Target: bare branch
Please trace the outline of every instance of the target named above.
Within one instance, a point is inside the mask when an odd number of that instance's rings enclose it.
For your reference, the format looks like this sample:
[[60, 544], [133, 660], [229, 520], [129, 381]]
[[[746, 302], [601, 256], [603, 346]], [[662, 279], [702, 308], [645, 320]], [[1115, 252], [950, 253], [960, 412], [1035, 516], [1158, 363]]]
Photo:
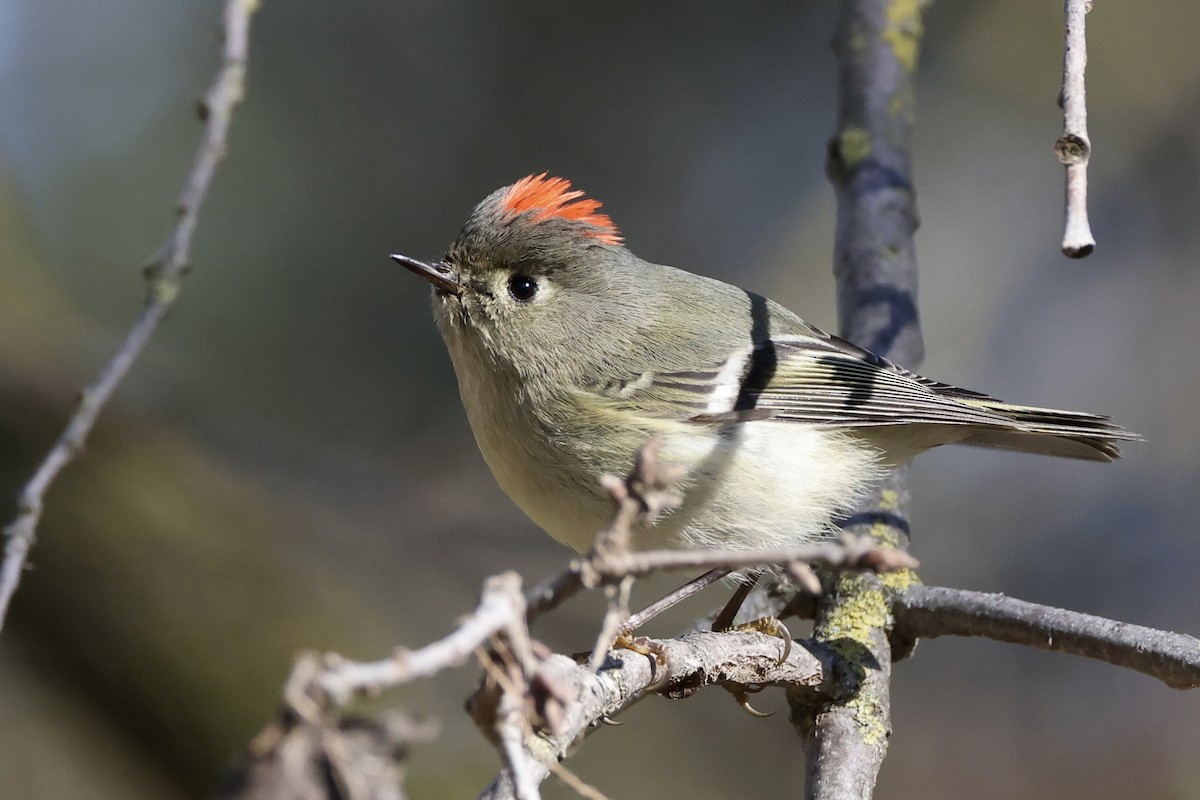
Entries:
[[[754, 632], [701, 632], [671, 640], [637, 640], [656, 655], [648, 656], [629, 650], [612, 650], [597, 674], [563, 656], [550, 656], [540, 669], [554, 672], [559, 683], [571, 686], [579, 699], [565, 708], [565, 722], [559, 734], [538, 733], [535, 755], [541, 765], [543, 780], [552, 762], [564, 758], [579, 738], [595, 730], [602, 720], [610, 718], [653, 691], [671, 698], [685, 698], [707, 685], [718, 684], [736, 691], [765, 686], [782, 686], [802, 696], [827, 698], [845, 695], [853, 687], [854, 677], [837, 666], [838, 659], [828, 648], [807, 641], [797, 642], [787, 660], [780, 664], [778, 639]], [[489, 800], [515, 797], [511, 777], [505, 770], [479, 797]]]
[[[445, 638], [414, 651], [399, 649], [390, 658], [375, 662], [352, 662], [330, 657], [325, 671], [314, 680], [315, 688], [339, 704], [344, 704], [356, 693], [373, 693], [423, 677], [427, 677], [447, 668], [461, 665], [496, 633], [524, 627], [525, 610], [524, 599], [520, 592], [521, 578], [513, 571], [488, 578], [475, 611], [461, 620], [459, 626]], [[528, 634], [517, 634], [519, 639]]]
[[916, 567], [919, 562], [906, 552], [880, 546], [870, 538], [851, 534], [845, 534], [839, 538], [808, 545], [784, 548], [712, 550], [673, 550], [636, 552], [609, 559], [598, 565], [592, 565], [604, 580], [629, 576], [641, 577], [658, 572], [687, 569], [725, 567], [733, 569], [771, 565], [816, 564], [832, 568], [883, 572]]
[[823, 565], [831, 568], [882, 572], [915, 568], [920, 563], [908, 553], [886, 546], [880, 546], [868, 537], [847, 534], [837, 539], [789, 548], [712, 550], [677, 550], [645, 551], [574, 560], [567, 570], [531, 590], [527, 599], [531, 619], [557, 606], [581, 590], [628, 577], [642, 577], [664, 571], [722, 568], [735, 569], [776, 565], [792, 568], [801, 564]]
[[540, 800], [539, 784], [546, 774], [539, 764], [533, 757], [525, 744], [534, 734], [528, 717], [526, 700], [530, 695], [527, 672], [511, 659], [507, 659], [503, 668], [480, 648], [477, 654], [494, 687], [499, 687], [498, 695], [484, 714], [480, 715], [481, 705], [478, 701], [471, 703], [478, 722], [481, 716], [486, 719], [485, 732], [496, 745], [506, 772], [511, 776], [516, 800]]
[[[913, 235], [918, 223], [913, 189], [909, 141], [914, 113], [913, 81], [923, 32], [921, 15], [925, 2], [894, 3], [887, 0], [843, 0], [834, 46], [839, 62], [837, 131], [829, 145], [827, 172], [836, 190], [838, 209], [834, 251], [839, 307], [839, 331], [843, 337], [906, 366], [916, 368], [924, 356], [916, 302], [917, 275]], [[819, 603], [814, 638], [837, 648], [863, 679], [856, 696], [847, 702], [812, 703], [789, 692], [793, 720], [806, 752], [806, 797], [822, 800], [860, 800], [871, 795], [891, 730], [889, 689], [891, 658], [889, 635], [891, 586], [879, 576], [867, 573], [838, 574]], [[907, 544], [908, 471], [904, 467], [892, 472], [857, 520], [877, 541], [903, 549]], [[903, 582], [916, 580], [910, 573], [901, 573]]]
[[369, 719], [360, 717], [314, 722], [299, 717], [285, 709], [256, 736], [226, 773], [214, 796], [218, 800], [274, 800], [278, 798], [373, 798], [403, 800], [404, 761], [413, 746], [437, 737], [439, 725], [433, 721], [418, 719], [400, 711], [386, 710]]
[[398, 710], [387, 710], [368, 718], [341, 716], [338, 712], [314, 707], [306, 689], [322, 669], [319, 656], [310, 652], [298, 659], [285, 688], [283, 709], [257, 734], [226, 772], [215, 796], [219, 800], [268, 800], [281, 797], [304, 798], [371, 798], [403, 800], [403, 762], [412, 746], [429, 741], [439, 734], [439, 724], [434, 720], [421, 719]]
[[583, 781], [570, 771], [565, 768], [561, 763], [554, 762], [549, 765], [549, 770], [565, 785], [585, 800], [609, 800], [606, 796], [594, 787]]
[[897, 631], [912, 637], [929, 638], [948, 635], [981, 637], [1097, 659], [1157, 678], [1172, 688], [1188, 689], [1200, 686], [1200, 639], [1191, 636], [1148, 628], [1063, 609], [1036, 604], [1002, 595], [941, 587], [916, 586], [898, 595], [894, 608]]
[[1093, 252], [1095, 244], [1088, 217], [1087, 202], [1087, 169], [1091, 148], [1087, 127], [1087, 114], [1085, 84], [1085, 73], [1087, 60], [1085, 26], [1086, 15], [1092, 10], [1092, 0], [1065, 0], [1064, 77], [1059, 103], [1064, 112], [1064, 134], [1056, 141], [1055, 152], [1066, 169], [1066, 198], [1064, 234], [1061, 247], [1063, 253], [1072, 258], [1083, 258]]
[[[315, 678], [313, 688], [336, 703], [345, 704], [355, 694], [371, 694], [466, 663], [472, 653], [500, 631], [506, 633], [527, 672], [533, 671], [525, 620], [531, 615], [520, 592], [521, 579], [516, 573], [510, 572], [488, 578], [475, 611], [460, 620], [459, 626], [447, 636], [416, 651], [399, 649], [389, 658], [373, 662], [351, 662], [329, 654], [325, 670]], [[551, 595], [560, 602], [564, 593], [554, 593], [553, 587], [571, 586], [576, 588], [593, 587], [607, 581], [618, 585], [625, 580], [663, 570], [712, 565], [736, 567], [805, 562], [818, 563], [835, 568], [893, 570], [915, 566], [916, 560], [902, 551], [876, 547], [868, 538], [846, 535], [839, 539], [806, 547], [736, 551], [650, 551], [620, 555], [611, 562], [602, 556], [599, 570], [591, 560], [576, 560], [564, 573], [547, 582], [551, 589], [530, 592], [531, 599]], [[300, 709], [304, 701], [298, 698], [292, 704]]]
[[224, 43], [221, 66], [213, 84], [200, 106], [200, 117], [206, 123], [203, 138], [177, 207], [179, 219], [157, 256], [146, 268], [148, 300], [115, 354], [93, 384], [82, 390], [77, 407], [61, 436], [19, 494], [17, 515], [4, 530], [6, 541], [4, 560], [0, 570], [0, 624], [1, 628], [36, 536], [36, 530], [43, 508], [45, 494], [63, 468], [80, 454], [100, 412], [133, 365], [157, 327], [178, 300], [182, 277], [186, 270], [198, 216], [218, 163], [223, 160], [232, 112], [243, 97], [251, 17], [258, 7], [258, 0], [226, 0], [223, 19]]

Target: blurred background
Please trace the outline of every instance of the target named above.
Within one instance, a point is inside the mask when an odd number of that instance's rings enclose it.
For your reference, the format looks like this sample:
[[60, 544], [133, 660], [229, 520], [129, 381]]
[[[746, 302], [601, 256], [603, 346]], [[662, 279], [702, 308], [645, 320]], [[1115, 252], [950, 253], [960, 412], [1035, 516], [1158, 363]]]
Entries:
[[[39, 540], [0, 646], [0, 796], [17, 798], [196, 798], [208, 794], [225, 764], [273, 713], [294, 652], [308, 647], [369, 659], [442, 636], [473, 603], [483, 577], [513, 567], [533, 583], [561, 568], [569, 554], [530, 524], [495, 487], [473, 444], [423, 285], [388, 261], [389, 252], [438, 257], [478, 199], [535, 170], [567, 176], [603, 202], [636, 253], [765, 292], [820, 326], [835, 329], [831, 260], [834, 205], [822, 168], [834, 107], [833, 2], [752, 2], [703, 9], [693, 3], [336, 3], [268, 1], [254, 22], [247, 96], [200, 224], [183, 299], [102, 418], [85, 454], [51, 490]], [[1099, 248], [1078, 263], [1060, 256], [1063, 171], [1052, 152], [1060, 131], [1061, 3], [941, 3], [930, 7], [919, 75], [915, 150], [926, 374], [1012, 400], [1107, 413], [1147, 437], [1111, 466], [953, 448], [923, 456], [914, 468], [914, 547], [927, 582], [1010, 594], [1151, 626], [1200, 634], [1200, 540], [1194, 508], [1200, 483], [1200, 313], [1200, 60], [1193, 41], [1200, 8], [1183, 0], [1099, 4], [1088, 20], [1092, 220]], [[141, 267], [164, 239], [201, 131], [193, 109], [217, 69], [219, 1], [3, 0], [0, 4], [0, 496], [11, 499], [61, 429], [75, 394], [106, 362], [142, 303]], [[1100, 663], [975, 640], [930, 640], [895, 671], [895, 731], [878, 790], [886, 797], [1200, 798], [1200, 697]], [[593, 738], [568, 765], [613, 797], [718, 797], [798, 790], [804, 766], [785, 713], [758, 721], [715, 690], [678, 704], [652, 697]], [[415, 797], [473, 796], [497, 770], [497, 759], [460, 710], [477, 677], [471, 667], [389, 694], [385, 701], [443, 719], [444, 735], [411, 757], [409, 787]], [[582, 597], [536, 627], [535, 634], [559, 651], [587, 649], [598, 625], [600, 601]], [[665, 636], [726, 598], [713, 594], [651, 631]], [[770, 692], [754, 705], [782, 710], [782, 693]], [[551, 779], [547, 796], [571, 796]]]

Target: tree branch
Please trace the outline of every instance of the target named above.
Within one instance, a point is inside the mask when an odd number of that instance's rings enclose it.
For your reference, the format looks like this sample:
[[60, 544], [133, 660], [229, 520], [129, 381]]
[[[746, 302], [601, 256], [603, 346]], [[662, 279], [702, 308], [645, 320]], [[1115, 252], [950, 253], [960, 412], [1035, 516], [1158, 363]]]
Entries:
[[44, 495], [64, 467], [80, 454], [99, 415], [144, 348], [154, 331], [178, 300], [182, 276], [186, 273], [194, 231], [217, 164], [223, 159], [233, 109], [243, 98], [251, 16], [258, 9], [258, 0], [227, 0], [223, 17], [224, 46], [221, 66], [214, 82], [201, 103], [198, 114], [205, 123], [203, 138], [176, 209], [179, 219], [158, 254], [144, 270], [148, 284], [147, 302], [115, 354], [93, 383], [82, 391], [77, 407], [62, 434], [19, 494], [17, 515], [4, 530], [6, 541], [4, 560], [0, 570], [0, 624], [1, 628], [25, 567], [43, 509]]
[[913, 638], [932, 638], [940, 636], [976, 636], [1092, 658], [1149, 675], [1176, 689], [1188, 689], [1200, 686], [1200, 638], [1149, 628], [1058, 608], [1036, 604], [1002, 595], [941, 587], [915, 586], [897, 595], [894, 610], [897, 632]]
[[532, 589], [527, 596], [529, 620], [556, 607], [579, 591], [618, 581], [626, 577], [642, 577], [664, 571], [722, 568], [736, 569], [773, 565], [792, 567], [804, 564], [820, 565], [834, 569], [889, 571], [917, 567], [917, 560], [905, 552], [883, 548], [867, 537], [847, 534], [837, 539], [791, 548], [729, 550], [667, 550], [628, 552], [610, 555], [592, 556], [573, 560], [566, 570]]
[[1066, 169], [1065, 223], [1061, 249], [1064, 254], [1072, 258], [1086, 257], [1094, 250], [1095, 242], [1089, 223], [1087, 207], [1087, 170], [1091, 147], [1087, 129], [1085, 74], [1087, 60], [1085, 26], [1086, 16], [1092, 8], [1092, 0], [1065, 0], [1064, 78], [1059, 103], [1064, 112], [1064, 134], [1056, 141], [1055, 152]]
[[[821, 645], [806, 641], [797, 642], [788, 658], [779, 664], [779, 646], [776, 638], [753, 632], [703, 632], [666, 640], [638, 639], [639, 644], [654, 652], [650, 657], [630, 650], [612, 650], [597, 674], [561, 655], [551, 656], [541, 667], [552, 672], [560, 691], [577, 699], [564, 707], [564, 723], [557, 734], [540, 731], [531, 746], [541, 768], [539, 781], [549, 773], [549, 765], [565, 757], [574, 744], [604, 720], [610, 718], [653, 691], [670, 698], [686, 698], [706, 685], [717, 684], [736, 691], [778, 685], [805, 697], [842, 697], [854, 686], [854, 676], [838, 666], [836, 654]], [[497, 800], [515, 797], [511, 776], [504, 770], [480, 796], [481, 800]]]
[[[454, 631], [442, 639], [414, 651], [399, 649], [389, 658], [373, 662], [352, 662], [336, 656], [326, 656], [326, 669], [314, 678], [314, 688], [341, 706], [358, 693], [372, 694], [423, 677], [428, 677], [448, 668], [462, 665], [496, 633], [520, 627], [523, 631], [512, 638], [520, 640], [528, 636], [523, 630], [525, 614], [524, 600], [520, 593], [521, 579], [514, 571], [489, 578], [485, 583], [479, 603], [473, 612], [462, 619]], [[319, 696], [313, 700], [320, 703]]]
[[[311, 716], [326, 696], [337, 705], [345, 705], [355, 694], [372, 694], [464, 664], [477, 649], [503, 631], [511, 642], [529, 641], [525, 625], [528, 613], [526, 603], [520, 592], [521, 578], [514, 571], [487, 579], [476, 609], [460, 620], [457, 628], [445, 637], [417, 650], [398, 649], [388, 658], [372, 662], [353, 662], [331, 654], [326, 656], [324, 669], [313, 675], [311, 702], [298, 697], [291, 699], [292, 706]], [[849, 537], [842, 540], [812, 546], [778, 550], [732, 551], [732, 558], [722, 560], [721, 551], [685, 554], [706, 557], [697, 561], [702, 565], [741, 567], [794, 562], [804, 558], [847, 569], [899, 570], [916, 563], [904, 552], [883, 550], [872, 545], [864, 546]], [[636, 555], [649, 557], [631, 561], [641, 575], [678, 566], [677, 551], [647, 551]], [[587, 560], [575, 560], [568, 569], [545, 584], [552, 587], [573, 586], [595, 588], [598, 584], [577, 577], [591, 569]], [[634, 573], [614, 572], [611, 564], [598, 573], [607, 580], [618, 581]], [[529, 596], [545, 599], [547, 590], [534, 589]], [[527, 669], [533, 659], [526, 654], [522, 658]], [[552, 595], [557, 602], [565, 598], [562, 592]], [[307, 702], [315, 704], [306, 712]], [[529, 646], [518, 645], [518, 652]]]
[[[521, 593], [521, 578], [513, 571], [487, 579], [477, 608], [444, 638], [414, 651], [399, 649], [388, 659], [357, 664], [333, 655], [301, 657], [294, 668], [285, 695], [287, 708], [314, 724], [325, 718], [328, 705], [343, 706], [357, 694], [370, 694], [463, 664], [473, 652], [478, 656], [488, 677], [468, 706], [478, 726], [498, 750], [506, 769], [492, 788], [521, 800], [536, 800], [539, 785], [567, 749], [587, 728], [635, 701], [646, 691], [659, 691], [671, 697], [685, 697], [714, 682], [742, 697], [765, 686], [783, 686], [807, 702], [845, 695], [848, 686], [857, 684], [860, 676], [846, 669], [833, 670], [831, 650], [810, 642], [781, 661], [779, 639], [754, 632], [697, 634], [675, 640], [634, 639], [635, 653], [608, 650], [615, 631], [613, 607], [588, 666], [580, 667], [530, 639], [526, 622], [540, 610], [552, 608], [580, 589], [625, 587], [637, 577], [661, 570], [703, 566], [734, 568], [779, 563], [796, 570], [802, 559], [839, 568], [884, 570], [910, 567], [916, 562], [903, 551], [879, 548], [873, 540], [847, 534], [838, 540], [800, 548], [723, 552], [629, 551], [630, 531], [677, 502], [671, 487], [682, 473], [657, 459], [657, 439], [651, 438], [639, 452], [634, 469], [623, 479], [604, 479], [616, 507], [612, 524], [598, 535], [591, 553], [531, 593], [528, 605]], [[622, 595], [616, 623], [626, 614]]]
[[[912, 76], [916, 69], [922, 33], [922, 0], [844, 0], [833, 46], [839, 61], [837, 132], [829, 144], [827, 171], [836, 191], [838, 206], [834, 269], [838, 284], [840, 335], [909, 367], [917, 367], [924, 356], [916, 303], [917, 276], [913, 235], [917, 226], [909, 147], [914, 105]], [[887, 579], [867, 573], [843, 573], [833, 578], [819, 603], [814, 638], [830, 645], [857, 670], [863, 682], [851, 700], [813, 704], [789, 691], [793, 722], [801, 736], [806, 755], [806, 797], [826, 800], [870, 797], [891, 731], [889, 689], [891, 657], [889, 638], [891, 589], [916, 581], [912, 573], [900, 572]], [[907, 546], [907, 469], [894, 470], [861, 515], [851, 520], [852, 526], [865, 528], [877, 541], [902, 548]]]

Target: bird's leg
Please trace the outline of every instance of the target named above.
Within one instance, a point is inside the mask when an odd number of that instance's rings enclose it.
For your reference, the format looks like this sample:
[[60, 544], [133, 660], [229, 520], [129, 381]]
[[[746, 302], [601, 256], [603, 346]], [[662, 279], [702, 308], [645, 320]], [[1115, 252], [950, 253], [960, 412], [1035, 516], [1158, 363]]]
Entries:
[[[734, 570], [726, 568], [715, 568], [690, 581], [639, 612], [630, 616], [620, 628], [614, 647], [630, 650], [652, 657], [659, 663], [663, 654], [646, 640], [633, 637], [631, 633], [659, 614], [728, 575]], [[733, 595], [715, 619], [712, 626], [714, 632], [733, 630], [750, 630], [777, 636], [784, 641], [779, 663], [785, 661], [790, 654], [792, 645], [790, 633], [781, 621], [775, 617], [767, 617], [736, 626], [732, 624], [743, 604], [761, 577], [762, 572], [755, 572], [742, 581]], [[748, 698], [749, 691], [732, 692], [737, 702], [747, 713], [757, 717], [771, 716], [755, 710], [749, 703]]]
[[657, 648], [642, 637], [633, 637], [632, 633], [655, 617], [729, 574], [733, 570], [726, 568], [716, 568], [693, 579], [642, 610], [628, 617], [621, 626], [613, 646], [617, 648], [629, 650], [660, 660], [661, 654]]
[[792, 643], [790, 633], [781, 620], [774, 616], [766, 617], [735, 626], [733, 622], [742, 605], [761, 577], [762, 572], [755, 572], [750, 575], [738, 588], [714, 621], [711, 629], [715, 632], [730, 630], [753, 631], [775, 636], [783, 640], [783, 646], [778, 663], [783, 663], [791, 653]]
[[733, 621], [747, 598], [756, 585], [762, 574], [757, 572], [750, 575], [740, 583], [736, 591], [715, 619], [711, 629], [715, 632], [727, 631], [733, 627]]
[[[753, 572], [742, 582], [728, 602], [715, 619], [712, 626], [714, 632], [732, 630], [761, 632], [781, 638], [783, 643], [778, 663], [783, 663], [791, 653], [792, 643], [790, 633], [781, 621], [775, 616], [762, 618], [736, 626], [732, 624], [746, 599], [753, 590], [762, 576], [762, 572]], [[774, 712], [767, 713], [759, 712], [750, 705], [748, 696], [751, 692], [747, 690], [731, 692], [740, 707], [750, 715], [761, 718], [771, 716]]]
[[627, 636], [655, 617], [729, 574], [733, 570], [726, 568], [716, 568], [697, 577], [638, 612], [632, 615], [621, 625], [620, 634]]

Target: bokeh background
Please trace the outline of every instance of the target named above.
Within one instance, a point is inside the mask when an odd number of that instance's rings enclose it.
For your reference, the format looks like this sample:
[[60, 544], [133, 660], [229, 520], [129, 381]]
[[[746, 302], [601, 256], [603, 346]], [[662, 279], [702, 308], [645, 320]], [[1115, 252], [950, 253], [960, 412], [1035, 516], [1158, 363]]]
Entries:
[[[51, 491], [39, 542], [0, 645], [0, 795], [15, 798], [181, 798], [206, 796], [226, 762], [272, 713], [294, 652], [311, 647], [369, 659], [442, 636], [473, 603], [483, 577], [513, 567], [533, 582], [559, 569], [569, 554], [535, 529], [493, 485], [470, 436], [423, 287], [389, 262], [388, 252], [438, 256], [478, 198], [523, 175], [548, 168], [602, 199], [636, 253], [768, 293], [821, 326], [833, 329], [832, 194], [823, 177], [824, 142], [834, 127], [833, 2], [664, 3], [267, 2], [254, 23], [248, 94], [201, 222], [183, 299], [102, 419], [86, 453]], [[1200, 61], [1194, 40], [1200, 9], [1186, 0], [1099, 4], [1089, 20], [1094, 256], [1075, 263], [1058, 254], [1063, 176], [1051, 148], [1060, 131], [1061, 3], [946, 2], [930, 7], [919, 79], [915, 149], [926, 374], [1015, 400], [1108, 413], [1148, 438], [1110, 466], [955, 448], [923, 456], [914, 468], [914, 544], [926, 582], [995, 591], [1163, 628], [1200, 633], [1200, 538], [1194, 509], [1200, 480], [1200, 313]], [[140, 267], [162, 242], [200, 133], [193, 107], [216, 69], [218, 1], [4, 0], [0, 4], [0, 495], [11, 498], [60, 430], [75, 394], [108, 359], [141, 304]], [[895, 733], [880, 782], [885, 797], [1200, 798], [1200, 698], [1102, 664], [978, 640], [928, 641], [895, 672]], [[679, 704], [652, 697], [589, 742], [569, 765], [614, 797], [720, 797], [797, 790], [804, 767], [785, 714], [757, 721], [715, 691]], [[409, 786], [415, 797], [473, 796], [497, 769], [496, 757], [460, 711], [476, 677], [470, 668], [391, 693], [385, 701], [443, 719], [444, 735], [412, 756]], [[581, 598], [534, 630], [557, 650], [585, 650], [597, 628], [599, 601]], [[664, 634], [724, 599], [713, 595], [657, 629]], [[783, 709], [779, 692], [754, 703]]]

